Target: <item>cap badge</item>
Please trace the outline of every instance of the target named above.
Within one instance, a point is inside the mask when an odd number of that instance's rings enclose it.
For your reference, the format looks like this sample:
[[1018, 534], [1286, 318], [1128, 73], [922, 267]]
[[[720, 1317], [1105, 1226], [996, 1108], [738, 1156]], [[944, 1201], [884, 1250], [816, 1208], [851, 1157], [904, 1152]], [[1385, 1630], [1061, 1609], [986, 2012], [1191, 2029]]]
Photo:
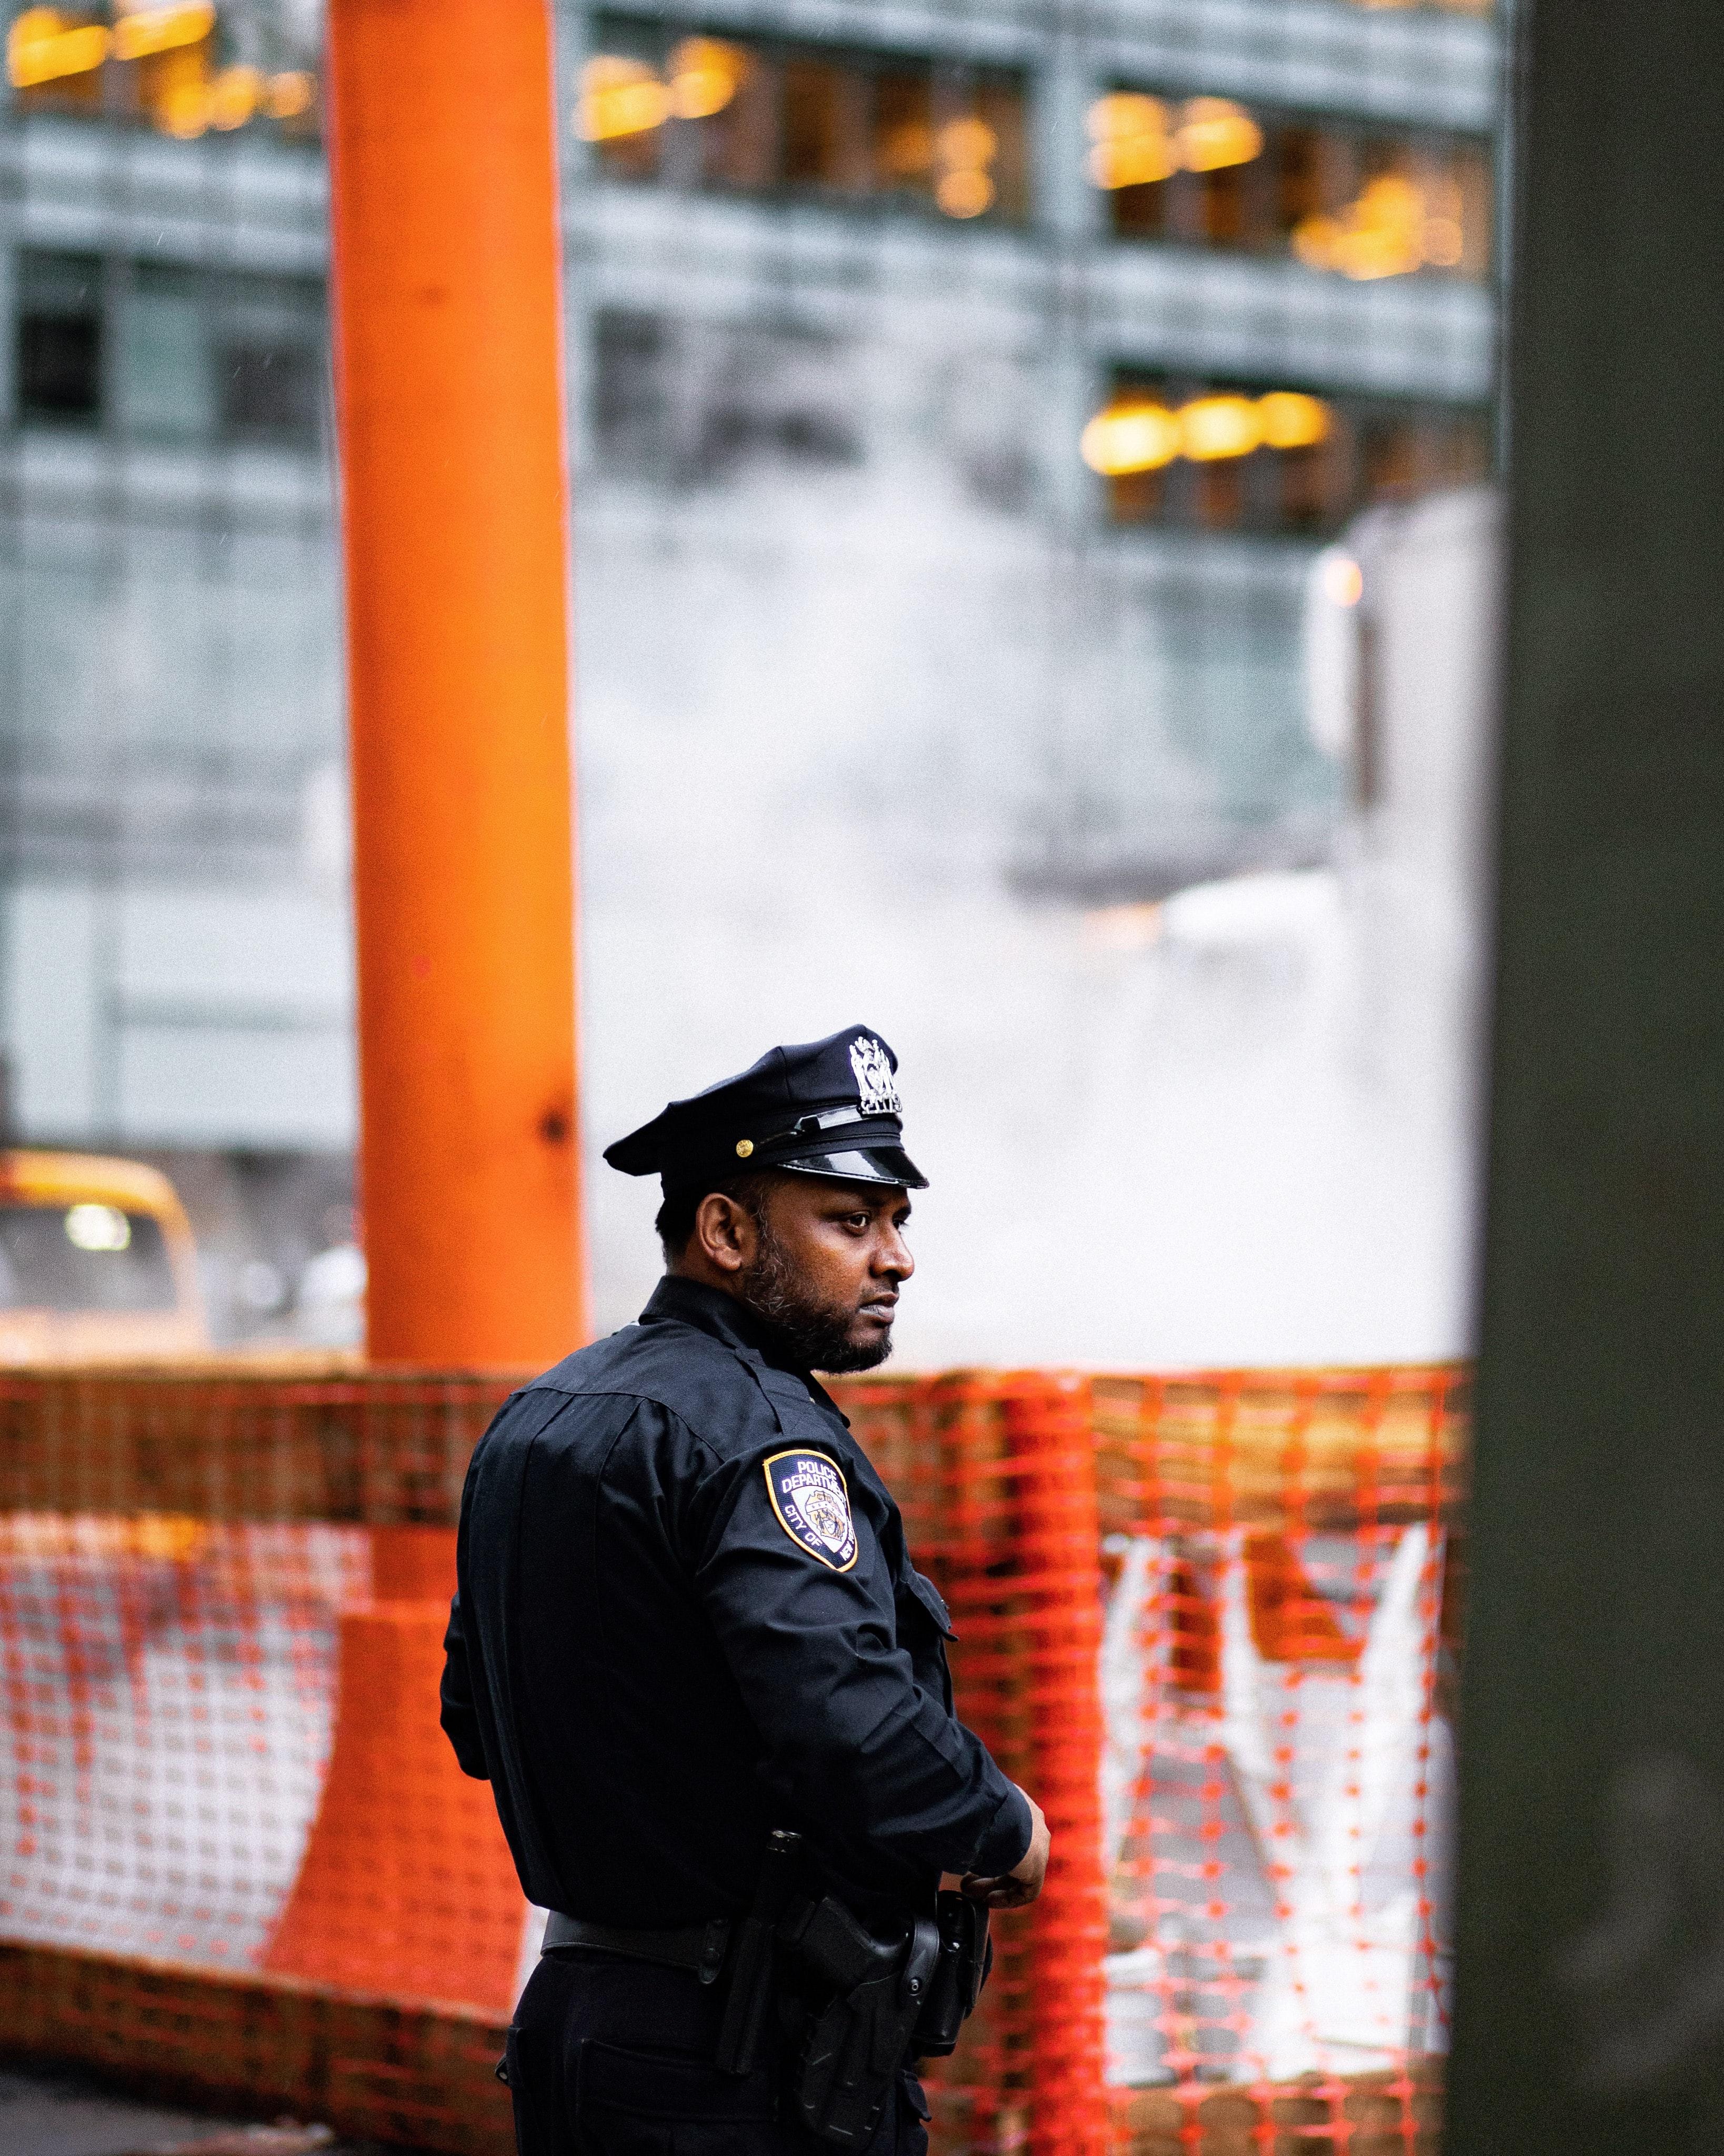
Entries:
[[849, 1055], [859, 1089], [859, 1107], [864, 1114], [900, 1114], [901, 1103], [895, 1086], [890, 1063], [884, 1045], [870, 1035], [859, 1035], [850, 1046]]
[[736, 1142], [735, 1148], [736, 1154], [738, 1158], [746, 1159], [751, 1156], [754, 1149], [753, 1142], [745, 1138]]
[[818, 1453], [797, 1450], [773, 1454], [764, 1463], [768, 1492], [776, 1517], [790, 1539], [802, 1549], [835, 1571], [848, 1571], [857, 1558], [857, 1544], [847, 1489], [842, 1474], [832, 1461]]

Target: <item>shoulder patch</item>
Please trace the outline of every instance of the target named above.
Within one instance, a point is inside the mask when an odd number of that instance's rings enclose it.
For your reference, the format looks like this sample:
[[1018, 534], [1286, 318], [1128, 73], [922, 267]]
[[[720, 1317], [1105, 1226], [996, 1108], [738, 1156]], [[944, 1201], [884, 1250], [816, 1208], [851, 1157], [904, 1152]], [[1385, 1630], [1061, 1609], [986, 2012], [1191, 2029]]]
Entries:
[[835, 1571], [848, 1571], [856, 1560], [858, 1548], [846, 1484], [840, 1470], [824, 1454], [797, 1449], [773, 1453], [763, 1465], [773, 1512], [789, 1538], [808, 1553]]

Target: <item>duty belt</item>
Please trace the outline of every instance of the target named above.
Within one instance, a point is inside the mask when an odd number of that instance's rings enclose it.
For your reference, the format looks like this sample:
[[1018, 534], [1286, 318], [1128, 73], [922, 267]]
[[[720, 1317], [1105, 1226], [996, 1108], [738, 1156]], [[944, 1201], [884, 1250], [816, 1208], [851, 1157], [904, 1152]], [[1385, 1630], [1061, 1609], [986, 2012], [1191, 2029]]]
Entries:
[[695, 1972], [703, 1984], [715, 1983], [723, 1968], [731, 1929], [729, 1919], [717, 1917], [704, 1924], [670, 1930], [649, 1930], [614, 1927], [593, 1922], [552, 1910], [547, 1917], [541, 1953], [571, 1948], [595, 1951]]
[[986, 1906], [947, 1892], [937, 1895], [935, 1913], [910, 1916], [886, 1938], [877, 1938], [831, 1894], [799, 1892], [803, 1845], [799, 1835], [779, 1830], [770, 1839], [752, 1907], [739, 1924], [723, 1918], [672, 1931], [607, 1926], [552, 1911], [547, 1917], [541, 1952], [593, 1951], [691, 1971], [706, 1985], [730, 1970], [714, 2061], [725, 2073], [744, 2077], [761, 2066], [782, 1953], [818, 1986], [818, 1998], [806, 1999], [792, 2086], [797, 2114], [817, 2138], [860, 2154], [872, 2141], [906, 2052], [932, 2057], [950, 2054], [975, 2003], [990, 1962]]

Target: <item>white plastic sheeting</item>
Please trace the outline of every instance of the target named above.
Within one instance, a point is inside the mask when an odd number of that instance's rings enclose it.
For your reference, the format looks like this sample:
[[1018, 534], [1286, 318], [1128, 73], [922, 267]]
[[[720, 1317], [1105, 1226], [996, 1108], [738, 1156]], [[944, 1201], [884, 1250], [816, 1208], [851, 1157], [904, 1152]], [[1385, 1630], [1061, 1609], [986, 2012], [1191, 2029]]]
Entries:
[[[1352, 1660], [1272, 1661], [1253, 1636], [1249, 1539], [1241, 1532], [1122, 1540], [1101, 1650], [1104, 1848], [1112, 1877], [1115, 1943], [1107, 1962], [1110, 2080], [1138, 2086], [1183, 2076], [1286, 2080], [1310, 2071], [1360, 2072], [1446, 2046], [1451, 1732], [1434, 1705], [1443, 1549], [1442, 1535], [1423, 1523], [1383, 1536], [1315, 1536], [1297, 1552], [1313, 1599], [1328, 1604]], [[1216, 1635], [1213, 1682], [1176, 1665], [1172, 1647], [1194, 1595]]]

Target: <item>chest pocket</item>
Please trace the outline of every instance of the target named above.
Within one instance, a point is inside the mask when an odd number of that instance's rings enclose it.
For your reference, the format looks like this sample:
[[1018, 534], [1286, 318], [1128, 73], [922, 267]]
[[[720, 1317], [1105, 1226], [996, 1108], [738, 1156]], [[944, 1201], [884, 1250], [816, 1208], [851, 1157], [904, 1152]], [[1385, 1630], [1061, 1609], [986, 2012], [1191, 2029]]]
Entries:
[[900, 1613], [907, 1599], [930, 1620], [944, 1640], [955, 1640], [957, 1636], [952, 1625], [948, 1607], [933, 1584], [906, 1562], [894, 1586]]
[[953, 1695], [945, 1641], [956, 1638], [947, 1606], [933, 1584], [914, 1570], [906, 1559], [894, 1582], [899, 1645], [908, 1652], [918, 1683], [939, 1700], [948, 1715], [953, 1709]]

